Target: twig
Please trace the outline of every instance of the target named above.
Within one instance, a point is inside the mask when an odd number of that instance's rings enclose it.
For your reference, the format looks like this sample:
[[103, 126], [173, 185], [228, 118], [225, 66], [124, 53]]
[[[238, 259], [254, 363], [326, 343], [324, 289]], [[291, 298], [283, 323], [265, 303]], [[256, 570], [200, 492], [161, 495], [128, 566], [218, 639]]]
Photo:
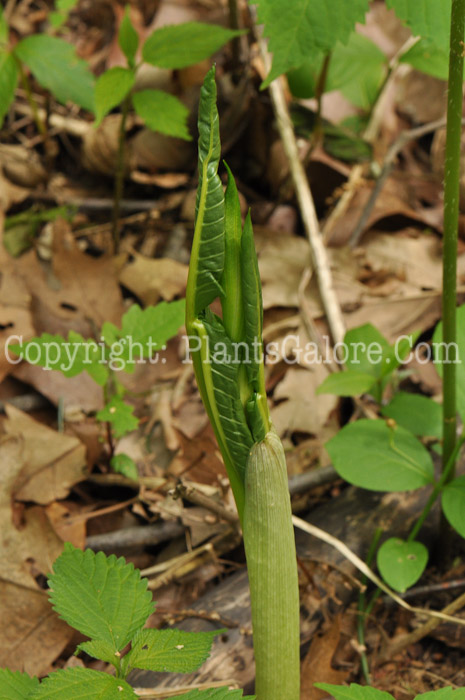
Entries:
[[209, 497], [193, 487], [193, 486], [180, 482], [172, 492], [175, 497], [179, 496], [195, 505], [205, 508], [216, 514], [221, 519], [232, 524], [237, 528], [239, 524], [239, 521], [237, 513], [232, 512], [227, 509], [220, 503]]
[[185, 527], [180, 523], [176, 521], [164, 521], [151, 525], [127, 528], [97, 535], [87, 537], [86, 542], [86, 548], [92, 549], [96, 551], [118, 551], [124, 549], [141, 547], [142, 546], [154, 546], [169, 540], [177, 538], [183, 535], [185, 531]]

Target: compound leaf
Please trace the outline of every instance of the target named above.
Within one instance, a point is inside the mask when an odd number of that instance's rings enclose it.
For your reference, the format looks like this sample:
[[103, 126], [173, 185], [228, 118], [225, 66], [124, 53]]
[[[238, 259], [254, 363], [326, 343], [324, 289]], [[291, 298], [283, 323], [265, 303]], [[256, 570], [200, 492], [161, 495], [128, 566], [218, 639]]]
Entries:
[[461, 536], [465, 538], [465, 510], [464, 506], [465, 500], [465, 475], [462, 475], [449, 482], [444, 488], [441, 499], [443, 512], [451, 525]]
[[428, 550], [422, 543], [414, 541], [405, 541], [399, 538], [390, 538], [383, 543], [379, 549], [377, 555], [377, 564], [380, 572], [385, 581], [395, 590], [402, 593], [417, 582], [425, 570], [428, 559]]
[[54, 609], [67, 623], [88, 637], [106, 642], [115, 652], [121, 650], [132, 638], [137, 630], [141, 628], [154, 609], [151, 593], [147, 589], [147, 580], [141, 578], [140, 573], [132, 564], [126, 564], [123, 558], [117, 559], [114, 554], [107, 558], [102, 551], [95, 554], [92, 550], [81, 551], [66, 542], [64, 551], [54, 563], [53, 572], [49, 579], [51, 594], [50, 599]]
[[451, 4], [450, 0], [387, 0], [386, 5], [395, 11], [397, 15], [411, 30], [413, 35], [432, 39], [440, 47], [444, 48], [448, 46], [450, 30]]
[[387, 406], [381, 408], [382, 415], [393, 419], [401, 426], [418, 436], [423, 436], [434, 437], [440, 440], [442, 437], [442, 406], [432, 399], [419, 394], [413, 394], [405, 392], [398, 392]]
[[174, 137], [180, 138], [186, 140], [193, 140], [188, 130], [187, 119], [189, 111], [185, 105], [177, 98], [164, 91], [148, 89], [137, 92], [133, 95], [133, 104], [137, 113], [148, 127], [153, 130]]
[[133, 415], [134, 407], [126, 403], [118, 396], [114, 396], [104, 408], [97, 412], [96, 416], [98, 420], [108, 422], [111, 424], [115, 437], [119, 438], [129, 432], [136, 429], [140, 420]]
[[390, 492], [411, 490], [433, 483], [434, 471], [431, 457], [421, 442], [408, 431], [401, 427], [390, 428], [384, 420], [373, 420], [363, 419], [347, 425], [325, 445], [337, 472], [344, 479], [350, 483], [369, 490]]
[[139, 43], [139, 37], [134, 27], [131, 22], [129, 14], [130, 12], [130, 8], [127, 4], [125, 11], [120, 27], [118, 37], [119, 45], [125, 56], [130, 67], [134, 67], [135, 58]]
[[31, 677], [26, 673], [20, 672], [18, 671], [14, 672], [9, 669], [2, 669], [0, 671], [0, 691], [2, 700], [26, 700], [30, 695], [39, 685], [39, 680], [35, 677]]
[[210, 655], [213, 638], [222, 631], [204, 632], [188, 632], [176, 629], [159, 630], [155, 629], [143, 629], [138, 632], [132, 641], [132, 648], [127, 657], [127, 668], [138, 668], [161, 672], [189, 673], [198, 669]]
[[163, 27], [153, 32], [145, 42], [142, 52], [143, 60], [152, 65], [168, 69], [178, 69], [198, 63], [209, 57], [223, 46], [229, 40], [244, 33], [243, 31], [226, 29], [221, 26], [196, 22], [190, 22], [181, 24]]
[[106, 114], [107, 114], [124, 100], [133, 86], [135, 78], [132, 70], [118, 66], [110, 69], [101, 75], [96, 82], [95, 87], [95, 108], [96, 118], [95, 125], [98, 126]]
[[77, 667], [64, 670], [59, 670], [53, 673], [43, 680], [38, 689], [30, 696], [31, 700], [69, 700], [116, 700], [135, 700], [137, 697], [130, 685], [123, 680], [102, 672], [90, 669]]
[[18, 43], [14, 50], [17, 57], [27, 65], [39, 83], [51, 92], [59, 102], [64, 103], [71, 101], [90, 111], [94, 112], [94, 78], [86, 63], [77, 56], [74, 47], [62, 39], [42, 34], [35, 34], [24, 39]]
[[14, 57], [11, 53], [3, 52], [0, 55], [0, 128], [13, 100], [18, 80], [18, 68], [17, 63]]
[[324, 683], [314, 683], [315, 687], [325, 691], [335, 698], [335, 700], [393, 700], [392, 695], [384, 691], [379, 690], [370, 686], [361, 686], [357, 684], [350, 684], [349, 687]]

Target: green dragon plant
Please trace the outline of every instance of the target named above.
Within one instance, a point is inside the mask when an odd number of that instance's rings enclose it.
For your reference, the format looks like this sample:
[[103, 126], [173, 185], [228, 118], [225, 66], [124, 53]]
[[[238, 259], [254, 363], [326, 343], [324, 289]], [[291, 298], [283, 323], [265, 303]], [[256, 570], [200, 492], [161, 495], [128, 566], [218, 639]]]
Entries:
[[[271, 424], [266, 397], [262, 348], [262, 308], [261, 289], [250, 214], [242, 227], [239, 200], [233, 176], [228, 168], [228, 183], [225, 195], [217, 172], [220, 158], [219, 120], [216, 105], [215, 69], [211, 68], [203, 84], [199, 112], [199, 183], [196, 205], [196, 220], [186, 298], [186, 325], [198, 386], [223, 456], [237, 505], [243, 531], [250, 585], [256, 673], [256, 700], [299, 700], [299, 597], [296, 558], [285, 457], [282, 445]], [[210, 306], [219, 297], [222, 309], [222, 318], [212, 312]]]

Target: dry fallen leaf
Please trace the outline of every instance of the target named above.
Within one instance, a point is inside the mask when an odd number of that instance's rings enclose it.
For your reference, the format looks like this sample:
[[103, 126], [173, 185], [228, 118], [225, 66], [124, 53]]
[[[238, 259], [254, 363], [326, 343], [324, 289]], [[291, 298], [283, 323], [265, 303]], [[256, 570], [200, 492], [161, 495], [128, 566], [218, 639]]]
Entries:
[[169, 301], [176, 297], [184, 294], [187, 282], [188, 266], [175, 260], [167, 258], [157, 259], [150, 259], [136, 253], [133, 260], [123, 267], [119, 276], [120, 282], [131, 291], [146, 305], [154, 305], [161, 299]]
[[331, 626], [323, 635], [314, 637], [306, 656], [302, 664], [301, 672], [302, 682], [300, 700], [318, 700], [327, 696], [327, 692], [318, 689], [314, 687], [314, 683], [321, 682], [336, 684], [341, 685], [347, 678], [349, 671], [342, 671], [334, 669], [331, 663], [339, 642], [341, 634], [341, 617], [336, 617], [332, 622]]

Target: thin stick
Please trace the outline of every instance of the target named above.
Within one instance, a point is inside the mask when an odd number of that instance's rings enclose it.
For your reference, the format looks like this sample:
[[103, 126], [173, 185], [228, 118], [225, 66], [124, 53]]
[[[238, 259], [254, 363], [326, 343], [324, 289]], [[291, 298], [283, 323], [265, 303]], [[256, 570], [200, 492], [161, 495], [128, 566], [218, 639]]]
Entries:
[[119, 252], [120, 236], [120, 203], [123, 194], [125, 167], [124, 161], [126, 137], [126, 124], [130, 106], [130, 100], [128, 96], [123, 102], [122, 108], [116, 168], [115, 179], [114, 200], [113, 217], [112, 232], [114, 251], [115, 255]]

